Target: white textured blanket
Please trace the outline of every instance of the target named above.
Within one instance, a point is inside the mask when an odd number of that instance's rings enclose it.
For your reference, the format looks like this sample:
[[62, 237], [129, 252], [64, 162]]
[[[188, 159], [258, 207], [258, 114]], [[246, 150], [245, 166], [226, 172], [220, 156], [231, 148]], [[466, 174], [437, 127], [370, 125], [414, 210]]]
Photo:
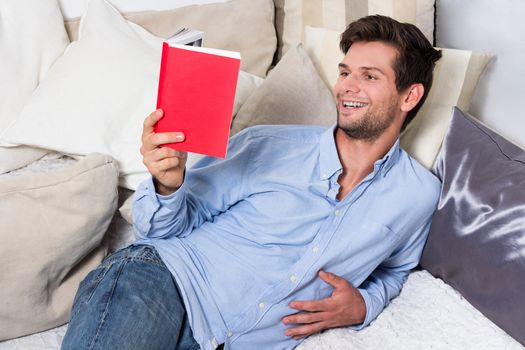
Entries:
[[[410, 275], [401, 293], [370, 326], [358, 332], [346, 329], [336, 329], [308, 338], [296, 350], [328, 350], [411, 349], [418, 350], [423, 349], [464, 350], [468, 349], [487, 350], [516, 350], [525, 348], [491, 322], [467, 302], [452, 288], [424, 271], [417, 271]], [[67, 325], [48, 331], [17, 339], [0, 343], [0, 350], [38, 350], [59, 349]]]

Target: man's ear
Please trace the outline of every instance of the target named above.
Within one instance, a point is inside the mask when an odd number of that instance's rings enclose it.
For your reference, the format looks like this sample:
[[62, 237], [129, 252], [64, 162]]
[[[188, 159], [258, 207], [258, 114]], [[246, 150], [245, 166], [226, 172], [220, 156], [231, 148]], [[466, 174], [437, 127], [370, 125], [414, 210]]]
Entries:
[[416, 106], [423, 96], [424, 92], [424, 88], [421, 83], [417, 83], [411, 85], [406, 91], [403, 95], [403, 99], [401, 105], [401, 110], [405, 112], [409, 112], [411, 110]]

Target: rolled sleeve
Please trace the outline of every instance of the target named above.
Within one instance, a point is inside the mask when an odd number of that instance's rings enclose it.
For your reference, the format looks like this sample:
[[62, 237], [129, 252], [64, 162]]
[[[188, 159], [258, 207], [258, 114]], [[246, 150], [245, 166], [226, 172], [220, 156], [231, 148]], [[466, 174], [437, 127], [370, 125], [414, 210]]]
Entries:
[[182, 187], [177, 191], [167, 196], [163, 196], [156, 193], [152, 177], [151, 177], [139, 185], [134, 195], [133, 212], [133, 223], [136, 235], [138, 239], [155, 238], [159, 238], [168, 234], [170, 230], [162, 230], [154, 229], [153, 223], [159, 221], [165, 221], [162, 219], [169, 219], [173, 217], [173, 211], [180, 207], [183, 195], [183, 191]]

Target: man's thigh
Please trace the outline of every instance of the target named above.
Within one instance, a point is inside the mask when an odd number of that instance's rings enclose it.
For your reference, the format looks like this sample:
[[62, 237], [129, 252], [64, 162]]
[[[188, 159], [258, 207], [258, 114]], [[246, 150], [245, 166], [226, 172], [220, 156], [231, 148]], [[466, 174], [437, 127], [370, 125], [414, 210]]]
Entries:
[[[176, 349], [181, 334], [188, 335], [186, 315], [177, 287], [170, 272], [163, 263], [153, 247], [137, 245], [128, 247], [107, 257], [98, 268], [91, 272], [80, 285], [74, 303], [68, 329], [62, 345], [62, 349]], [[194, 343], [191, 337], [189, 344]], [[188, 338], [183, 342], [188, 344]]]

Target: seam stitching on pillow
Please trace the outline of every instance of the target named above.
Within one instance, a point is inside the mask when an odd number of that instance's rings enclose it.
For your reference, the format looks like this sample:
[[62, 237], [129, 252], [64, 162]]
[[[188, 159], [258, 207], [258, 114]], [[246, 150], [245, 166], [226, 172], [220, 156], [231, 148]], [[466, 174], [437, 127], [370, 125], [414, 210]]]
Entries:
[[[500, 151], [501, 154], [505, 156], [508, 160], [516, 162], [518, 162], [525, 165], [525, 162], [522, 161], [509, 156], [500, 146], [498, 142], [485, 130], [479, 125], [474, 122], [469, 118], [467, 118], [468, 121], [490, 139], [496, 146]], [[514, 145], [511, 141], [506, 140], [510, 143]], [[517, 148], [518, 146], [515, 145]]]
[[[61, 179], [58, 181], [44, 185], [27, 188], [13, 190], [9, 190], [5, 192], [0, 192], [0, 196], [7, 195], [13, 193], [22, 192], [41, 189], [50, 187], [58, 185], [64, 183], [68, 182], [90, 171], [109, 165], [116, 169], [116, 168], [113, 162], [106, 162], [108, 163], [101, 164], [91, 168], [82, 170], [82, 171], [66, 178], [67, 179]], [[46, 174], [36, 174], [36, 176], [43, 175], [48, 175]], [[35, 176], [35, 174], [31, 174], [31, 176]]]

